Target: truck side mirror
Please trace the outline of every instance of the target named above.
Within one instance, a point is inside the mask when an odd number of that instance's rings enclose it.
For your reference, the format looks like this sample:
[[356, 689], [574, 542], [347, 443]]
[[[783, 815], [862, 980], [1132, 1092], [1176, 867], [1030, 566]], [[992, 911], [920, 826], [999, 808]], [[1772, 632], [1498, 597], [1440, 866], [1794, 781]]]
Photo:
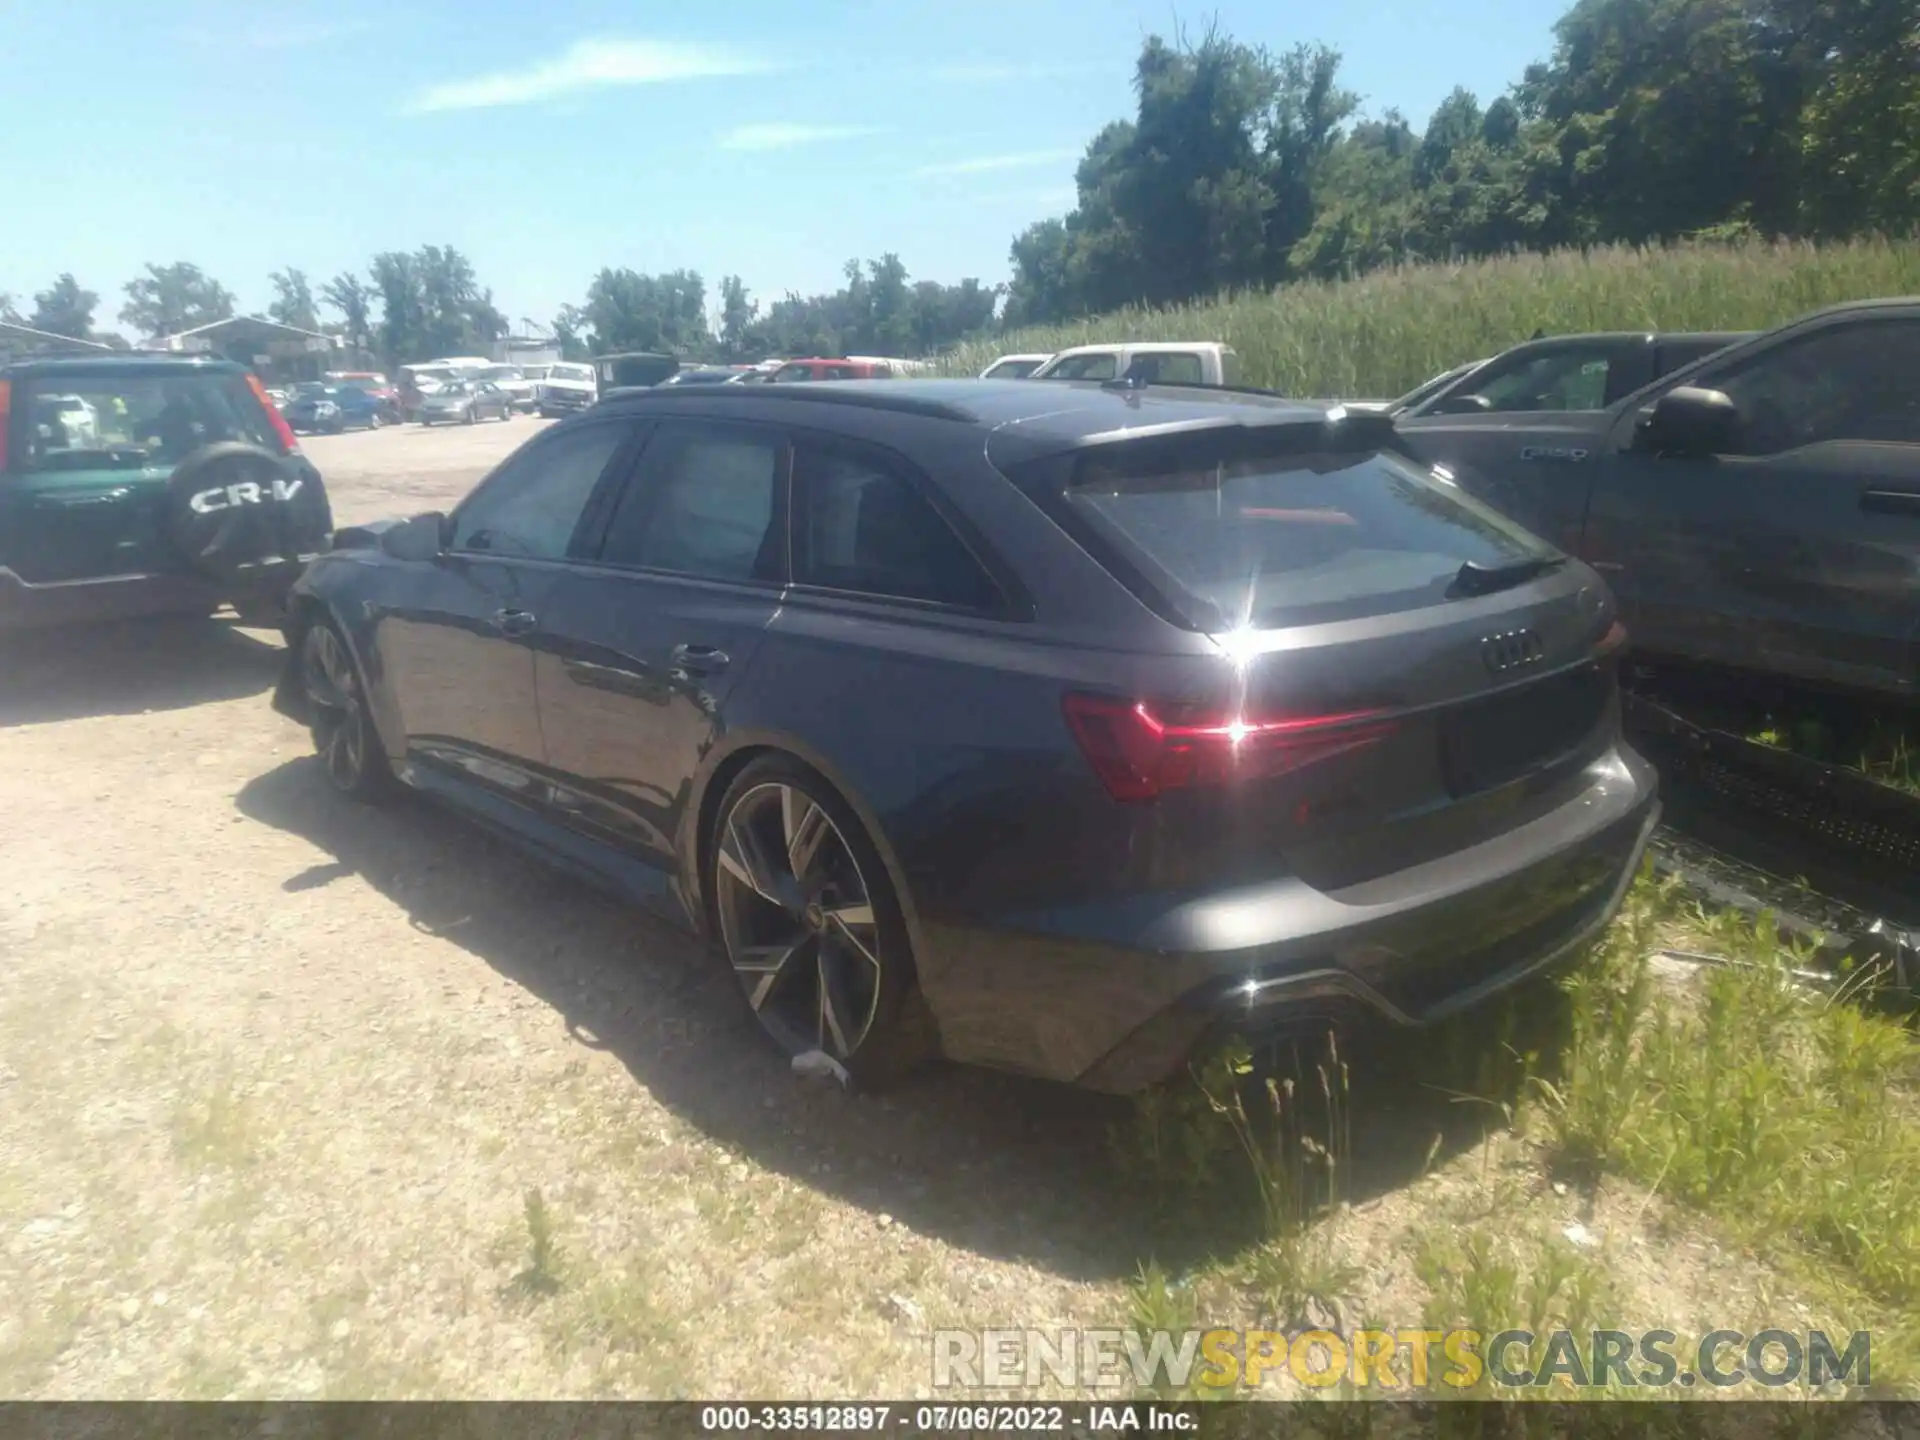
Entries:
[[1640, 451], [1684, 457], [1702, 458], [1724, 453], [1733, 447], [1739, 419], [1737, 407], [1723, 391], [1681, 385], [1661, 396], [1637, 427], [1634, 448]]

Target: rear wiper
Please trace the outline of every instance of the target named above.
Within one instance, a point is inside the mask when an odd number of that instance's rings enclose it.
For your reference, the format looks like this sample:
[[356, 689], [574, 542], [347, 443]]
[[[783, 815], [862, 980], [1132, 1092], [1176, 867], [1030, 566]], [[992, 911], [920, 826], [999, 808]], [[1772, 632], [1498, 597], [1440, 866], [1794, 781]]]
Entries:
[[1563, 565], [1568, 561], [1566, 556], [1539, 556], [1503, 565], [1489, 566], [1470, 561], [1463, 563], [1446, 592], [1447, 598], [1464, 598], [1484, 595], [1515, 587]]

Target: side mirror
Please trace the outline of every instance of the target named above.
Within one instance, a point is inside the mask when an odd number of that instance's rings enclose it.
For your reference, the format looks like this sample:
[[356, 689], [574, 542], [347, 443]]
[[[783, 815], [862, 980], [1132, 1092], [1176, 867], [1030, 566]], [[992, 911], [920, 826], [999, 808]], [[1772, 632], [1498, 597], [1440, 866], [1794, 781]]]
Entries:
[[445, 548], [447, 518], [442, 512], [427, 512], [412, 517], [383, 531], [380, 537], [380, 547], [387, 555], [402, 561], [427, 561], [437, 558]]
[[1485, 413], [1492, 411], [1492, 403], [1486, 396], [1478, 394], [1460, 394], [1446, 397], [1433, 405], [1426, 413], [1443, 415]]
[[1739, 418], [1737, 408], [1725, 392], [1682, 385], [1662, 395], [1636, 429], [1634, 447], [1637, 451], [1701, 458], [1724, 453], [1733, 447]]

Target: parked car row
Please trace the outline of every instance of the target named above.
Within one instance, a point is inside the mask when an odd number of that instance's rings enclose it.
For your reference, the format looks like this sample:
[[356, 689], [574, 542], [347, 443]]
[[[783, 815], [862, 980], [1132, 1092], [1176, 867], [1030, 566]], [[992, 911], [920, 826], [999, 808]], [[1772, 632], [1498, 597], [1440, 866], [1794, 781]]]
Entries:
[[[288, 657], [273, 703], [308, 726], [330, 783], [369, 800], [405, 787], [437, 796], [562, 866], [710, 938], [773, 1042], [877, 1082], [935, 1054], [1126, 1092], [1168, 1075], [1210, 1034], [1358, 1014], [1412, 1026], [1456, 1013], [1574, 953], [1615, 912], [1658, 815], [1655, 775], [1621, 738], [1617, 668], [1623, 653], [1721, 665], [1912, 702], [1920, 653], [1920, 300], [1841, 306], [1754, 337], [1658, 337], [1577, 361], [1563, 345], [1475, 364], [1399, 414], [1192, 381], [1183, 355], [1230, 370], [1226, 346], [1107, 346], [1087, 378], [619, 386], [519, 448], [451, 511], [328, 531], [326, 491], [256, 382], [236, 365], [177, 357], [46, 361], [0, 374], [0, 617], [18, 625], [116, 610], [282, 604]], [[1690, 345], [1699, 353], [1614, 399], [1614, 364], [1659, 364]]]

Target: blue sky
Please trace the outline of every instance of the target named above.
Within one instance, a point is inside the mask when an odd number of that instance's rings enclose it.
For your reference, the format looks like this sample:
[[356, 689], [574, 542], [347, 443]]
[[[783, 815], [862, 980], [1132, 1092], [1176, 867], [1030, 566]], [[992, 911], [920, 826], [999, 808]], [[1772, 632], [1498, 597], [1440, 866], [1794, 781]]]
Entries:
[[1077, 155], [1104, 122], [1132, 112], [1129, 74], [1143, 36], [1215, 16], [1230, 35], [1276, 48], [1317, 40], [1342, 50], [1344, 79], [1374, 113], [1396, 105], [1418, 126], [1456, 82], [1491, 98], [1549, 50], [1558, 0], [1309, 0], [1291, 5], [1230, 0], [1190, 8], [1125, 0], [745, 0], [693, 5], [641, 0], [340, 0], [336, 3], [94, 0], [0, 0], [10, 62], [0, 93], [0, 287], [23, 302], [66, 269], [103, 296], [98, 321], [110, 324], [143, 261], [193, 260], [237, 293], [242, 310], [265, 308], [270, 270], [296, 265], [318, 282], [384, 249], [450, 242], [467, 253], [509, 317], [546, 320], [604, 265], [741, 274], [757, 299], [835, 287], [845, 258], [897, 251], [915, 278], [1004, 280], [1009, 239], [1028, 222], [1069, 208]]

